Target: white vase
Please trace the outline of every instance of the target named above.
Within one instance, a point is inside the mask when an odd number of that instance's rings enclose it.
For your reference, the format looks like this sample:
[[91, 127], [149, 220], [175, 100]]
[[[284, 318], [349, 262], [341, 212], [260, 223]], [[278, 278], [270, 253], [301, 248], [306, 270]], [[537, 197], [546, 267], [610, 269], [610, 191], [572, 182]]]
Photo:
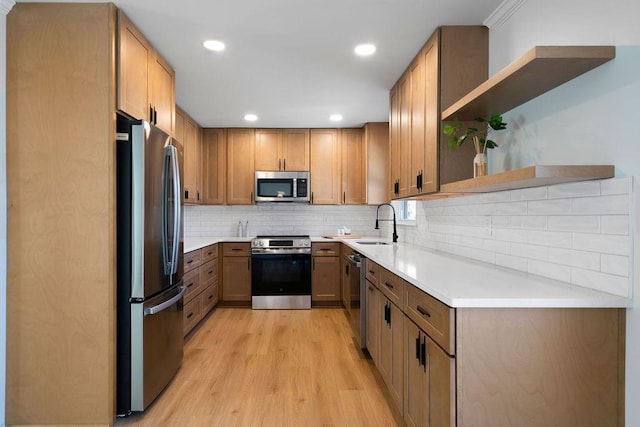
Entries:
[[486, 153], [477, 153], [474, 158], [473, 162], [474, 168], [474, 178], [487, 175], [487, 157]]

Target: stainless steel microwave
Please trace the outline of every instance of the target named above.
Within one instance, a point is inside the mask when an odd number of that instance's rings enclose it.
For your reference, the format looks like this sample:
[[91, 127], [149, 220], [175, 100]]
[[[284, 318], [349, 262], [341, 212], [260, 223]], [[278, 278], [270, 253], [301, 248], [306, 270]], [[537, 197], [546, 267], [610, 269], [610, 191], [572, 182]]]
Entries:
[[309, 172], [255, 171], [255, 202], [304, 202], [308, 203], [310, 200]]

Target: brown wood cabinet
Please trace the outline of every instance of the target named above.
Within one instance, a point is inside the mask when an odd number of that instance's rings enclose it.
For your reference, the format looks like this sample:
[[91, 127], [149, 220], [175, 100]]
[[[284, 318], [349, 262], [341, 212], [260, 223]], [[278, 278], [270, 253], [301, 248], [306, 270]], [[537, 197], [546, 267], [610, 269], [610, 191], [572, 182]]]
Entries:
[[401, 309], [395, 304], [381, 293], [378, 308], [380, 329], [379, 332], [380, 341], [379, 350], [379, 361], [378, 368], [385, 382], [394, 401], [398, 408], [403, 408], [404, 386], [404, 315]]
[[176, 115], [175, 138], [182, 144], [184, 152], [183, 163], [183, 202], [189, 204], [199, 204], [203, 202], [202, 179], [203, 178], [202, 167], [203, 162], [202, 155], [202, 128], [186, 113], [177, 106]]
[[391, 166], [390, 189], [392, 199], [437, 192], [442, 184], [472, 177], [472, 160], [474, 153], [471, 145], [461, 147], [454, 151], [448, 150], [448, 139], [441, 133], [440, 108], [450, 105], [486, 79], [488, 74], [488, 33], [485, 26], [445, 26], [437, 29], [416, 56], [390, 93], [390, 110]]
[[365, 124], [363, 133], [365, 154], [364, 155], [366, 160], [365, 165], [366, 169], [364, 183], [366, 190], [365, 199], [367, 204], [376, 205], [390, 201], [387, 190], [389, 181], [389, 158], [390, 154], [389, 141], [389, 122], [371, 122]]
[[222, 244], [223, 250], [222, 273], [222, 301], [227, 302], [232, 302], [245, 304], [249, 304], [251, 300], [251, 270], [250, 243], [245, 243], [226, 242]]
[[255, 133], [254, 129], [242, 128], [232, 128], [227, 130], [227, 203], [234, 205], [248, 205], [253, 203], [254, 179], [254, 157]]
[[342, 187], [342, 204], [366, 204], [366, 157], [365, 148], [363, 142], [363, 129], [341, 129], [341, 165]]
[[203, 193], [202, 198], [202, 203], [208, 205], [225, 204], [226, 200], [225, 192], [226, 188], [226, 169], [227, 151], [226, 130], [221, 128], [207, 128], [203, 129], [202, 146], [202, 189]]
[[183, 323], [184, 336], [187, 336], [204, 317], [211, 311], [218, 301], [218, 244], [213, 244], [198, 250], [192, 251], [185, 254], [184, 262], [185, 264], [183, 281], [186, 288], [184, 296]]
[[114, 423], [116, 363], [116, 241], [115, 165], [116, 57], [117, 11], [112, 3], [88, 4], [16, 3], [6, 17], [6, 135], [7, 233], [6, 343], [6, 395], [3, 420], [8, 425], [109, 425]]
[[340, 243], [334, 242], [314, 242], [312, 245], [312, 304], [320, 303], [317, 305], [336, 304], [340, 304], [341, 298], [340, 253]]
[[340, 163], [340, 146], [339, 133], [337, 129], [310, 129], [310, 168], [311, 204], [340, 204], [341, 198], [340, 186], [341, 182]]
[[264, 171], [309, 171], [309, 129], [256, 129], [255, 134], [255, 170]]
[[117, 108], [135, 118], [147, 120], [172, 135], [174, 134], [175, 112], [175, 73], [173, 69], [152, 46], [122, 11], [118, 11], [118, 70]]
[[370, 355], [376, 366], [380, 364], [380, 331], [381, 323], [379, 317], [381, 296], [377, 287], [379, 274], [379, 267], [372, 261], [366, 259], [366, 266], [367, 270], [366, 275], [366, 312], [365, 316], [366, 322], [366, 347]]

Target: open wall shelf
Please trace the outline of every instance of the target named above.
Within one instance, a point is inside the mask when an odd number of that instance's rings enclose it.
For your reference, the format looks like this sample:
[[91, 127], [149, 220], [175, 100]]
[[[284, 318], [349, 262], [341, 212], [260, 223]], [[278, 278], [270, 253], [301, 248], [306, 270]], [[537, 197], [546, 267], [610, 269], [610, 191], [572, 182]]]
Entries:
[[615, 57], [615, 46], [537, 46], [487, 80], [458, 101], [442, 112], [442, 120], [451, 120], [455, 118], [462, 120], [470, 120], [476, 117], [484, 117], [494, 114], [502, 114], [600, 65], [609, 61]]
[[556, 184], [597, 179], [614, 178], [614, 165], [570, 165], [548, 166], [538, 165], [490, 175], [455, 182], [441, 185], [440, 192], [445, 193], [480, 193], [509, 190]]

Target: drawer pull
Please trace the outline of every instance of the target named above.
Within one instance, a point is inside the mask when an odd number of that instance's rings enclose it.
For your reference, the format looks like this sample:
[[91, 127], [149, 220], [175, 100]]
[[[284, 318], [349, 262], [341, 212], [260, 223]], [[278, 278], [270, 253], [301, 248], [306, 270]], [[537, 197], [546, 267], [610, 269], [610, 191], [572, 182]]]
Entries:
[[185, 287], [189, 288], [194, 285], [194, 282], [192, 282], [190, 283]]
[[195, 314], [192, 312], [187, 315], [187, 319], [189, 319]]
[[214, 298], [214, 296], [213, 295], [209, 295], [208, 300], [210, 300]]
[[370, 286], [367, 288], [371, 291], [374, 291], [374, 288], [371, 286]]
[[209, 256], [213, 254], [215, 252], [211, 251], [206, 254], [209, 255]]
[[320, 248], [320, 251], [331, 251], [334, 249], [328, 248]]
[[191, 264], [193, 261], [194, 260], [191, 260], [187, 261], [187, 264]]
[[393, 284], [388, 283], [390, 282], [385, 282], [385, 284], [388, 288], [392, 289], [394, 288]]
[[240, 248], [231, 248], [232, 251], [241, 251], [244, 249]]
[[424, 316], [428, 317], [429, 318], [431, 317], [430, 313], [422, 307], [418, 305], [417, 307], [417, 311]]
[[371, 274], [375, 274], [375, 271], [371, 270], [369, 270], [370, 275]]
[[206, 274], [211, 275], [213, 272], [213, 270], [211, 270]]

